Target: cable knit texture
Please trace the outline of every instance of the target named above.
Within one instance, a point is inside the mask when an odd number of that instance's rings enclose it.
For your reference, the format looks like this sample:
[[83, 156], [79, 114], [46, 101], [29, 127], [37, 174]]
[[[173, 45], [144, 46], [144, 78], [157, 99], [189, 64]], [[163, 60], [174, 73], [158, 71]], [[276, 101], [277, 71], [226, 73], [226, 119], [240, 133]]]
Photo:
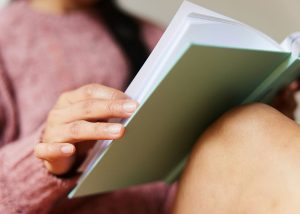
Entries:
[[[128, 64], [122, 51], [114, 42], [101, 21], [97, 22], [84, 13], [76, 12], [62, 16], [39, 13], [31, 9], [27, 1], [17, 1], [0, 12], [0, 213], [124, 213], [150, 213], [163, 213], [169, 191], [169, 187], [161, 183], [150, 184], [105, 194], [72, 200], [66, 199], [66, 194], [75, 183], [77, 178], [64, 179], [56, 177], [48, 173], [41, 161], [34, 157], [33, 152], [34, 145], [39, 143], [47, 113], [52, 107], [60, 94], [67, 90], [71, 90], [89, 83], [97, 83], [124, 90], [127, 80], [128, 72]], [[163, 32], [160, 29], [146, 22], [141, 21], [145, 41], [151, 50], [155, 45]]]

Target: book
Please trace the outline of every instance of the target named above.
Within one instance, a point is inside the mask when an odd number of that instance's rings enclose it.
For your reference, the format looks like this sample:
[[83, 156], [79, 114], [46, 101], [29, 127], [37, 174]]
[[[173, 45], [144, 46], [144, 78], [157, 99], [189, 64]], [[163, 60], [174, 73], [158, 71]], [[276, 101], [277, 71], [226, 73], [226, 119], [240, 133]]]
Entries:
[[172, 182], [177, 179], [184, 167], [195, 142], [207, 128], [212, 123], [225, 112], [238, 105], [255, 102], [269, 102], [281, 88], [287, 85], [300, 74], [300, 62], [297, 56], [277, 43], [269, 37], [258, 31], [242, 23], [189, 2], [185, 1], [181, 6], [155, 48], [139, 72], [126, 91], [129, 96], [141, 104], [133, 116], [125, 120], [114, 119], [111, 121], [123, 123], [127, 130], [124, 138], [119, 140], [98, 142], [81, 168], [83, 172], [76, 186], [69, 194], [69, 198], [77, 197], [106, 192], [141, 184], [158, 181]]

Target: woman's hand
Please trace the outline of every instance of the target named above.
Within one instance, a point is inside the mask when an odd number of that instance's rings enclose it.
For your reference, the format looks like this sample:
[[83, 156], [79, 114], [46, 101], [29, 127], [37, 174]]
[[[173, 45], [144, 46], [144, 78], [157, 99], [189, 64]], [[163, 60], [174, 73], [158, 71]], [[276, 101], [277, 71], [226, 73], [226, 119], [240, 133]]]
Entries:
[[45, 165], [50, 172], [57, 175], [61, 175], [67, 173], [71, 168], [81, 147], [84, 148], [90, 141], [120, 139], [124, 134], [124, 127], [120, 124], [114, 124], [100, 121], [104, 121], [110, 118], [127, 118], [132, 115], [137, 108], [138, 104], [120, 91], [100, 85], [92, 84], [80, 88], [76, 90], [64, 93], [60, 96], [54, 108], [49, 112], [47, 121], [45, 131], [42, 137], [42, 143], [36, 145], [35, 150], [35, 155], [44, 161]]
[[300, 81], [299, 79], [292, 82], [292, 83], [282, 90], [281, 90], [275, 98], [272, 103], [272, 106], [287, 116], [292, 119], [294, 119], [294, 113], [296, 109], [297, 105], [297, 103], [295, 99], [295, 94], [300, 88]]

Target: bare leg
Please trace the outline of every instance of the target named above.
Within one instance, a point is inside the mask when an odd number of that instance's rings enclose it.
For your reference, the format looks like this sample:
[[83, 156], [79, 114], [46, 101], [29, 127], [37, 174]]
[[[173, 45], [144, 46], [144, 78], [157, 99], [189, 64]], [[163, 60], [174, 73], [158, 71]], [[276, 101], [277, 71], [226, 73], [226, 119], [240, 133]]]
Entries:
[[300, 212], [300, 129], [297, 124], [272, 108], [262, 104], [254, 104], [236, 109], [226, 114], [218, 121], [201, 137], [194, 150], [180, 183], [173, 210], [173, 214], [239, 214], [243, 213], [268, 214], [295, 214]]

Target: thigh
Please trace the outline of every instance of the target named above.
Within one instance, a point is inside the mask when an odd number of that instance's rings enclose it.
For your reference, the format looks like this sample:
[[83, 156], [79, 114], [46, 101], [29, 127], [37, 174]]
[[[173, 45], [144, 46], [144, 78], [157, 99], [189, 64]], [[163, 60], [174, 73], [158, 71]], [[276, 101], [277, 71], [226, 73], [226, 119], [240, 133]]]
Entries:
[[245, 106], [234, 110], [226, 114], [211, 127], [199, 140], [193, 152], [180, 182], [174, 206], [173, 213], [207, 213], [211, 214], [260, 213], [264, 214], [269, 213], [275, 214], [298, 213], [300, 209], [300, 191], [297, 187], [300, 180], [300, 131], [298, 125], [280, 113], [270, 107], [259, 104]]

